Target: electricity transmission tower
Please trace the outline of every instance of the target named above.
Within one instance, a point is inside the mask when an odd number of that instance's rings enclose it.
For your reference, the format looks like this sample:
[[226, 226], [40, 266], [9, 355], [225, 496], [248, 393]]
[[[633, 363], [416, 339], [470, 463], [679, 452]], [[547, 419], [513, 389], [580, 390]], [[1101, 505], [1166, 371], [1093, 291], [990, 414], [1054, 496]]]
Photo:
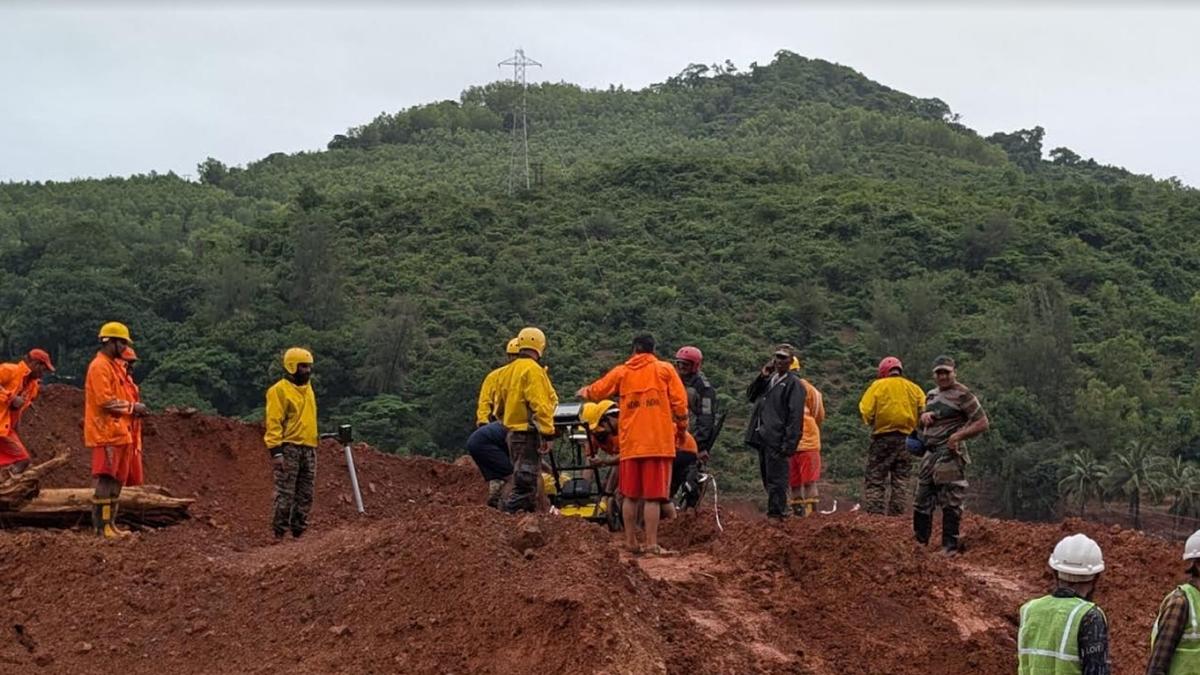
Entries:
[[530, 187], [530, 170], [527, 127], [526, 94], [527, 89], [526, 76], [526, 67], [531, 66], [541, 67], [540, 62], [527, 58], [523, 50], [517, 48], [513, 57], [498, 63], [498, 67], [512, 66], [513, 70], [513, 84], [520, 87], [519, 95], [514, 101], [512, 120], [512, 141], [510, 159], [510, 169], [508, 181], [508, 190], [511, 195], [522, 183], [527, 191]]

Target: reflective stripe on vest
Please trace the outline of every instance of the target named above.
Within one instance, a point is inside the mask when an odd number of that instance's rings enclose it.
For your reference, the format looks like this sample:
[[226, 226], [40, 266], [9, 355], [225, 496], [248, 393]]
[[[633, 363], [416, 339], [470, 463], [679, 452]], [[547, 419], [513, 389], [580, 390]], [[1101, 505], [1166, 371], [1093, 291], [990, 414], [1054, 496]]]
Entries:
[[[1196, 609], [1200, 602], [1200, 590], [1190, 583], [1179, 585], [1178, 590], [1182, 592], [1188, 604], [1189, 621], [1175, 649], [1168, 672], [1172, 675], [1188, 675], [1200, 673], [1200, 622], [1197, 617]], [[1157, 637], [1160, 622], [1156, 620], [1152, 629], [1151, 644], [1152, 648]], [[1172, 594], [1168, 594], [1160, 607], [1160, 618], [1162, 609], [1170, 598]]]
[[1078, 597], [1062, 598], [1045, 596], [1026, 603], [1021, 609], [1021, 618], [1018, 636], [1018, 674], [1023, 675], [1069, 675], [1082, 673], [1078, 645], [1078, 632], [1084, 614], [1096, 605]]

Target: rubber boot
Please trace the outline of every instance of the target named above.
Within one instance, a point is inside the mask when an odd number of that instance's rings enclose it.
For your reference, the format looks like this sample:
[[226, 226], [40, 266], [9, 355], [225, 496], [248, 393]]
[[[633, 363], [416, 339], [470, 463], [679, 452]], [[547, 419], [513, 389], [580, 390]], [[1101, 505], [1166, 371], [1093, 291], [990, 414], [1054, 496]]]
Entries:
[[486, 505], [492, 508], [499, 509], [501, 505], [501, 499], [504, 485], [506, 481], [502, 479], [496, 479], [488, 481], [488, 496]]
[[98, 536], [102, 535], [103, 527], [103, 523], [101, 505], [105, 500], [93, 497], [92, 502], [92, 513], [91, 511], [93, 529], [93, 533]]
[[913, 524], [914, 536], [917, 542], [923, 545], [927, 545], [931, 536], [932, 526], [932, 514], [926, 514], [918, 511], [913, 511]]
[[124, 537], [131, 536], [131, 532], [125, 529], [119, 528], [117, 524], [117, 520], [119, 512], [119, 497], [112, 499], [112, 517], [110, 526], [119, 537]]
[[944, 553], [953, 555], [960, 550], [959, 539], [959, 534], [961, 518], [961, 514], [956, 510], [944, 509], [942, 521], [942, 549]]
[[129, 534], [116, 529], [113, 525], [115, 517], [115, 498], [97, 498], [92, 501], [96, 522], [96, 534], [105, 539], [122, 539]]

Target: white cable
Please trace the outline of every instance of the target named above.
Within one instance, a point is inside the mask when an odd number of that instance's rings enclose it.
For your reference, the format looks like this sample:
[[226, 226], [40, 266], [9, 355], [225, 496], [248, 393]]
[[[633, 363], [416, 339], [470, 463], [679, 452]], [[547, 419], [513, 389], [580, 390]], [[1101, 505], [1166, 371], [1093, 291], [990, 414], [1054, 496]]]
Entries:
[[710, 475], [709, 479], [712, 483], [714, 500], [714, 512], [717, 526], [719, 531], [723, 533], [723, 527], [721, 524], [719, 516], [718, 490], [715, 478]]

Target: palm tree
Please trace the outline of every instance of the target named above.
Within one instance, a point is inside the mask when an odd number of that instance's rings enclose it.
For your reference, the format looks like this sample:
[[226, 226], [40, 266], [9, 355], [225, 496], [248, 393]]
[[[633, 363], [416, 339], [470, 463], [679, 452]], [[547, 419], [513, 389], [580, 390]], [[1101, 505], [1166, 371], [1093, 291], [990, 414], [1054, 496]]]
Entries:
[[1140, 508], [1143, 493], [1147, 493], [1153, 500], [1161, 497], [1163, 485], [1163, 476], [1160, 467], [1161, 458], [1153, 454], [1148, 443], [1137, 440], [1129, 442], [1125, 451], [1114, 454], [1108, 465], [1105, 486], [1110, 494], [1124, 497], [1128, 500], [1129, 510], [1135, 529], [1141, 529]]
[[1060, 471], [1059, 490], [1065, 499], [1073, 498], [1077, 501], [1080, 518], [1085, 516], [1087, 502], [1091, 499], [1103, 496], [1102, 484], [1107, 474], [1106, 467], [1097, 460], [1089, 450], [1071, 452], [1066, 458]]
[[1178, 527], [1182, 518], [1194, 514], [1200, 504], [1200, 473], [1194, 463], [1187, 462], [1178, 457], [1173, 460], [1162, 461], [1163, 486], [1164, 491], [1172, 500], [1172, 504], [1169, 510], [1174, 516], [1173, 529], [1172, 535]]

